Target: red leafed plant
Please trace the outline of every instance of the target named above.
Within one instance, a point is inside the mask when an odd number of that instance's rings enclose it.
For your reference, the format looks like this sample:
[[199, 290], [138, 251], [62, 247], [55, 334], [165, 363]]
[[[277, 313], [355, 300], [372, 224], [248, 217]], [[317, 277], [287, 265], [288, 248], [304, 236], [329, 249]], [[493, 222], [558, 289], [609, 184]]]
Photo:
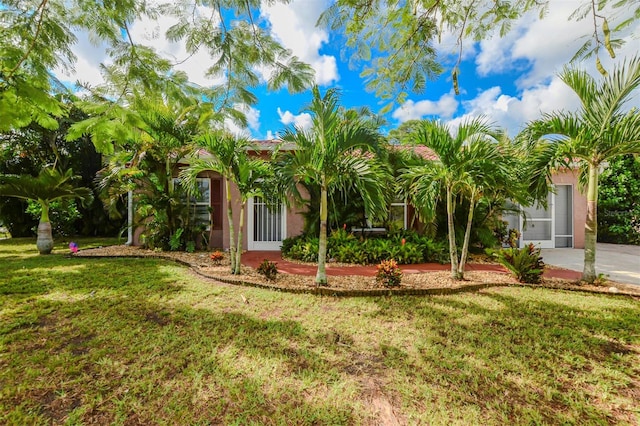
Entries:
[[402, 273], [397, 263], [394, 259], [381, 261], [377, 268], [376, 278], [376, 282], [380, 283], [388, 287], [396, 286], [400, 285], [402, 277]]
[[210, 254], [210, 259], [216, 264], [220, 264], [223, 259], [224, 259], [224, 255], [222, 252], [218, 251], [215, 251]]

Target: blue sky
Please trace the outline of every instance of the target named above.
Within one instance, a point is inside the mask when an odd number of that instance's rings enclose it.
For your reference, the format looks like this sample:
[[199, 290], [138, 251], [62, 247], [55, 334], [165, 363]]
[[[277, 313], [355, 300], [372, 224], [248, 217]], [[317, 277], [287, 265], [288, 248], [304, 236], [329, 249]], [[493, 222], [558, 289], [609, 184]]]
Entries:
[[[392, 128], [411, 118], [436, 118], [456, 125], [466, 118], [482, 115], [515, 135], [527, 121], [538, 118], [541, 113], [559, 109], [575, 110], [579, 105], [577, 98], [556, 76], [585, 40], [579, 38], [593, 31], [589, 19], [577, 22], [567, 20], [579, 1], [551, 0], [548, 16], [543, 21], [534, 13], [521, 18], [505, 38], [493, 37], [479, 43], [465, 43], [460, 78], [461, 95], [454, 95], [447, 71], [438, 80], [428, 83], [426, 91], [419, 95], [410, 95], [406, 102], [393, 108], [385, 117], [389, 122], [388, 128]], [[323, 91], [330, 87], [339, 87], [342, 92], [342, 104], [348, 107], [368, 106], [376, 112], [384, 105], [366, 90], [359, 69], [354, 70], [341, 60], [344, 39], [314, 26], [317, 19], [330, 0], [293, 0], [288, 4], [264, 5], [259, 12], [262, 21], [279, 40], [296, 55], [315, 69], [317, 83]], [[309, 125], [309, 117], [300, 110], [310, 99], [310, 93], [291, 95], [285, 90], [269, 93], [262, 86], [254, 91], [259, 99], [258, 105], [237, 107], [244, 110], [249, 120], [249, 128], [241, 129], [232, 123], [226, 123], [230, 131], [244, 132], [258, 139], [272, 138], [289, 124]], [[74, 81], [78, 79], [94, 84], [101, 82], [99, 64], [108, 60], [104, 50], [89, 43], [87, 35], [80, 33], [74, 51], [78, 58], [73, 74], [56, 71], [61, 80]], [[137, 42], [149, 45], [169, 58], [179, 60], [188, 56], [183, 46], [153, 36], [162, 33], [172, 22], [161, 17], [159, 21], [141, 21], [133, 24], [132, 33]], [[204, 53], [198, 53], [177, 68], [187, 72], [191, 80], [200, 85], [218, 84], [223, 80], [204, 77], [204, 70], [211, 59]], [[613, 60], [602, 54], [603, 64], [607, 69], [640, 51], [640, 23], [635, 23], [624, 36], [627, 42]], [[447, 62], [457, 50], [454, 35], [445, 35], [437, 47], [440, 57]], [[598, 75], [592, 58], [581, 65], [593, 74]], [[610, 25], [625, 19], [628, 11], [618, 11]], [[637, 95], [633, 101], [639, 104]]]

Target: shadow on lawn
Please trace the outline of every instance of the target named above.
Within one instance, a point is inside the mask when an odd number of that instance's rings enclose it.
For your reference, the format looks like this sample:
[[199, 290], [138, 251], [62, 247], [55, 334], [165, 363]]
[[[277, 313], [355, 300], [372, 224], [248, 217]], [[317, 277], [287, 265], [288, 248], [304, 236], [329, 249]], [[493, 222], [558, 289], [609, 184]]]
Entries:
[[[314, 347], [315, 337], [307, 334], [298, 322], [260, 319], [237, 312], [218, 312], [164, 304], [155, 301], [181, 289], [180, 281], [164, 269], [165, 261], [139, 259], [63, 259], [54, 255], [17, 261], [9, 259], [7, 279], [0, 286], [0, 300], [10, 300], [14, 308], [0, 329], [0, 344], [7, 355], [0, 381], [3, 392], [0, 401], [0, 423], [63, 422], [75, 419], [79, 422], [118, 423], [192, 423], [205, 421], [216, 424], [276, 423], [285, 419], [296, 424], [354, 424], [352, 405], [347, 402], [313, 397], [315, 390], [303, 391], [302, 383], [326, 384], [335, 381], [338, 374], [324, 357], [322, 348]], [[52, 298], [51, 294], [63, 294], [66, 299]]]
[[[596, 422], [633, 423], [637, 420], [635, 402], [640, 394], [640, 324], [637, 320], [640, 307], [638, 301], [545, 290], [504, 288], [475, 294], [417, 299], [406, 298], [376, 299], [380, 309], [374, 316], [411, 319], [415, 325], [415, 346], [419, 355], [413, 357], [401, 348], [385, 345], [378, 348], [389, 366], [428, 385], [429, 393], [446, 395], [452, 412], [474, 404], [487, 416], [487, 412], [502, 413], [514, 424], [537, 422], [550, 423], [591, 423]], [[403, 389], [415, 399], [422, 386], [417, 385], [413, 392]], [[583, 309], [586, 299], [596, 306], [592, 309]], [[403, 391], [401, 379], [396, 386], [398, 392]], [[425, 404], [430, 397], [424, 393]], [[517, 291], [518, 297], [510, 296]]]
[[[409, 410], [427, 422], [432, 412], [451, 423], [464, 423], [464, 413], [480, 413], [473, 419], [487, 424], [574, 423], [634, 423], [633, 405], [640, 393], [638, 300], [525, 288], [494, 289], [472, 294], [424, 298], [396, 297], [355, 300], [313, 299], [318, 306], [352, 313], [370, 303], [375, 309], [369, 316], [378, 343], [365, 348], [358, 345], [360, 331], [339, 311], [323, 331], [312, 332], [304, 312], [294, 311], [298, 320], [271, 320], [269, 302], [236, 308], [226, 303], [212, 303], [207, 310], [163, 302], [179, 291], [191, 291], [183, 286], [185, 276], [174, 272], [182, 268], [156, 259], [82, 259], [56, 255], [6, 259], [6, 272], [0, 280], [0, 299], [6, 308], [0, 325], [1, 369], [0, 423], [74, 422], [78, 423], [351, 424], [367, 421], [359, 385], [373, 379], [394, 403], [395, 410]], [[215, 298], [237, 297], [236, 288], [217, 293]], [[398, 336], [384, 335], [390, 324]], [[286, 295], [287, 300], [314, 297]]]

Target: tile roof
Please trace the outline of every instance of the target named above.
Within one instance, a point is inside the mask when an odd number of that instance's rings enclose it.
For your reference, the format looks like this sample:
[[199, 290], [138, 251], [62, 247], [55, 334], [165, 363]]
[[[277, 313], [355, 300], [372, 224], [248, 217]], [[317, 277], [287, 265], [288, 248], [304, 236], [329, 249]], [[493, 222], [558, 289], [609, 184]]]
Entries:
[[431, 149], [426, 146], [422, 145], [392, 145], [392, 148], [401, 151], [410, 151], [427, 160], [437, 160], [438, 158], [437, 154]]

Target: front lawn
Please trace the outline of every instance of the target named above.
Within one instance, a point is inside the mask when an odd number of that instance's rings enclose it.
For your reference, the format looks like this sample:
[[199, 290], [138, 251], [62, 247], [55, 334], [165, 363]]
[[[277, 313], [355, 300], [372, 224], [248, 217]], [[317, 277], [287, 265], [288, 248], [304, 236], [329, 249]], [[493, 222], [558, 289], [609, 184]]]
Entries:
[[[640, 301], [635, 299], [530, 288], [497, 288], [453, 296], [337, 299], [230, 286], [202, 280], [183, 267], [157, 259], [104, 259], [68, 257], [62, 242], [50, 256], [37, 256], [34, 240], [0, 240], [0, 424], [382, 424], [553, 424], [639, 424], [640, 416]], [[92, 242], [80, 241], [81, 249]]]

